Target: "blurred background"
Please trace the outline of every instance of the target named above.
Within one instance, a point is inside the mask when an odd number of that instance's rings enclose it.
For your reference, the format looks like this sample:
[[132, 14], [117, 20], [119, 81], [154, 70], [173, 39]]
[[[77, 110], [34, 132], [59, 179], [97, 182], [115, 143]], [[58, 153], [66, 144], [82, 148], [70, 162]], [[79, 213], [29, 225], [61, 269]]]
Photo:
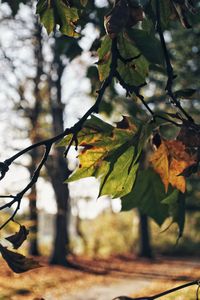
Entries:
[[[62, 35], [58, 32], [52, 33], [48, 36], [45, 29], [41, 27], [35, 12], [36, 2], [29, 0], [7, 1], [3, 0], [0, 9], [0, 97], [0, 152], [2, 161], [31, 144], [58, 134], [65, 128], [73, 125], [95, 101], [96, 92], [100, 86], [96, 64], [98, 60], [97, 51], [100, 39], [105, 33], [103, 26], [104, 16], [109, 10], [113, 1], [88, 1], [87, 18], [83, 17], [78, 29], [82, 36], [76, 40]], [[72, 148], [66, 161], [63, 156], [63, 148], [54, 147], [37, 183], [24, 198], [18, 216], [18, 221], [30, 229], [29, 237], [20, 251], [29, 255], [45, 257], [50, 264], [67, 266], [69, 262], [68, 257], [89, 257], [93, 259], [126, 256], [130, 258], [141, 257], [152, 259], [162, 256], [198, 257], [200, 244], [200, 187], [199, 178], [191, 178], [188, 183], [185, 230], [182, 238], [177, 242], [177, 227], [168, 220], [160, 228], [141, 211], [133, 210], [121, 213], [121, 199], [98, 198], [98, 182], [94, 177], [67, 184], [62, 184], [77, 165], [77, 152]], [[175, 84], [177, 89], [189, 88], [197, 90], [190, 99], [182, 99], [183, 106], [199, 121], [199, 104], [200, 88], [198, 87], [200, 74], [200, 24], [197, 17], [193, 16], [193, 30], [185, 30], [177, 23], [173, 24], [174, 28], [171, 33], [165, 33], [175, 71], [178, 75]], [[117, 83], [113, 83], [106, 93], [100, 108], [101, 118], [112, 124], [121, 120], [121, 116], [128, 114], [133, 117], [141, 114], [140, 105], [134, 97], [127, 99], [124, 92]], [[0, 187], [0, 194], [16, 194], [27, 184], [43, 154], [43, 148], [36, 148], [16, 161]], [[149, 104], [156, 110], [171, 110], [164, 94], [164, 82], [167, 78], [161, 69], [150, 71], [148, 87], [143, 92]], [[18, 230], [18, 224], [10, 222], [1, 235], [10, 234]], [[2, 212], [0, 218], [2, 224], [14, 207]], [[173, 129], [162, 128], [168, 137], [175, 135]], [[1, 199], [1, 206], [6, 199]]]

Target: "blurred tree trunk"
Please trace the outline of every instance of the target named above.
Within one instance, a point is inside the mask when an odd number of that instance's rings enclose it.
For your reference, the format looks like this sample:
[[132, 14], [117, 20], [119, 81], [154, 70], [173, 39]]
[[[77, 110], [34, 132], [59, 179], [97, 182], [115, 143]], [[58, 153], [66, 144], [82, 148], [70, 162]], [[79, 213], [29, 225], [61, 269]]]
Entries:
[[[33, 185], [30, 192], [28, 196], [29, 201], [29, 205], [30, 217], [31, 225], [29, 228], [30, 232], [29, 249], [29, 253], [32, 255], [37, 256], [39, 255], [38, 244], [37, 233], [38, 235], [38, 222], [37, 203], [37, 192], [36, 185]], [[28, 168], [31, 175], [32, 174], [36, 168], [36, 158], [38, 158], [38, 153], [34, 153], [38, 151], [33, 151], [31, 154], [31, 162]]]
[[[57, 206], [57, 211], [55, 225], [55, 234], [53, 251], [51, 259], [51, 264], [67, 265], [67, 256], [69, 253], [69, 229], [70, 211], [71, 213], [68, 185], [62, 182], [68, 177], [70, 173], [68, 168], [66, 159], [64, 157], [63, 153], [63, 149], [55, 147], [53, 152], [50, 157], [49, 161], [47, 164], [48, 174], [52, 183], [55, 193], [56, 200]], [[59, 54], [56, 47], [56, 37], [55, 42], [53, 50], [54, 59], [52, 65], [52, 72], [50, 82], [50, 86], [51, 90], [50, 95], [50, 104], [52, 115], [52, 126], [53, 134], [56, 135], [60, 133], [64, 130], [64, 123], [63, 118], [64, 106], [61, 100], [62, 90], [61, 81], [64, 69], [64, 67]]]
[[[150, 232], [149, 219], [147, 215], [142, 213], [138, 210], [139, 222], [139, 256], [148, 258], [152, 258], [153, 257], [152, 253], [152, 249], [150, 239]], [[146, 153], [144, 150], [142, 153], [142, 163], [140, 164], [140, 168], [143, 169], [145, 169], [146, 159]]]
[[152, 253], [152, 249], [150, 241], [150, 234], [149, 219], [147, 215], [140, 212], [139, 213], [139, 251], [139, 256], [148, 258], [152, 258], [153, 257]]
[[[41, 136], [38, 130], [40, 125], [39, 122], [39, 118], [41, 113], [42, 107], [42, 101], [40, 93], [39, 85], [41, 81], [41, 76], [43, 73], [43, 62], [44, 60], [42, 52], [42, 38], [41, 27], [36, 18], [35, 23], [35, 29], [33, 38], [34, 50], [35, 61], [36, 67], [36, 75], [34, 79], [34, 106], [27, 111], [31, 123], [31, 127], [29, 135], [32, 143], [36, 143], [41, 140]], [[30, 218], [31, 223], [30, 230], [31, 236], [30, 240], [29, 253], [36, 256], [39, 255], [37, 233], [38, 235], [38, 224], [37, 201], [37, 188], [35, 184], [31, 189], [29, 196], [28, 195], [29, 200], [29, 204]], [[36, 148], [30, 152], [31, 161], [28, 168], [31, 176], [32, 176], [35, 170], [40, 159], [41, 153], [40, 149]]]

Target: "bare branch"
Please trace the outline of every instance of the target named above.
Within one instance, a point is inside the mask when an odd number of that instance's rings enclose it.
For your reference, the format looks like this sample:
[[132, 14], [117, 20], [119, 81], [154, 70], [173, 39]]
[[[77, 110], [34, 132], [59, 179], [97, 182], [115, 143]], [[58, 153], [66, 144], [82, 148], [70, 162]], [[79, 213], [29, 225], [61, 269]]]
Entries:
[[161, 23], [160, 8], [160, 1], [158, 0], [156, 0], [156, 10], [157, 30], [160, 38], [161, 44], [163, 51], [165, 59], [166, 65], [166, 69], [168, 77], [168, 78], [165, 90], [170, 97], [172, 102], [182, 113], [187, 119], [189, 121], [193, 123], [194, 123], [194, 121], [192, 117], [185, 111], [181, 105], [180, 101], [177, 98], [173, 92], [173, 82], [176, 76], [174, 74], [173, 68], [171, 64], [170, 57], [166, 44], [165, 38], [164, 37]]

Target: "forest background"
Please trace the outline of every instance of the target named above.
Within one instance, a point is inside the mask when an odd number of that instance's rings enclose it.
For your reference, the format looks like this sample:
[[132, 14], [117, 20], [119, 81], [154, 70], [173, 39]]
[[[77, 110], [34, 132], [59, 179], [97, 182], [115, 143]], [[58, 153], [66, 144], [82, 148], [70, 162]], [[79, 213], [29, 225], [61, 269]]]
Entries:
[[[81, 117], [95, 99], [96, 91], [100, 88], [98, 73], [95, 64], [98, 59], [96, 52], [99, 46], [99, 38], [105, 34], [102, 21], [112, 3], [91, 1], [88, 5], [90, 19], [80, 38], [76, 40], [54, 31], [49, 38], [40, 24], [35, 13], [35, 2], [29, 1], [3, 3], [1, 7], [1, 77], [2, 85], [1, 96], [2, 144], [2, 155], [5, 159], [28, 145], [58, 134]], [[162, 232], [171, 224], [169, 219], [160, 227], [150, 220], [142, 209], [119, 213], [121, 203], [120, 199], [110, 201], [107, 197], [97, 200], [98, 192], [93, 179], [88, 184], [86, 178], [79, 183], [62, 184], [77, 164], [75, 151], [71, 148], [67, 162], [63, 156], [63, 149], [56, 147], [50, 154], [50, 158], [42, 173], [42, 177], [23, 201], [25, 205], [17, 220], [30, 228], [29, 240], [24, 244], [23, 253], [29, 252], [32, 256], [47, 255], [51, 263], [55, 264], [71, 266], [72, 262], [65, 258], [71, 255], [87, 255], [97, 258], [112, 255], [130, 253], [150, 258], [155, 257], [160, 254], [198, 255], [199, 241], [199, 182], [198, 177], [189, 178], [186, 202], [186, 223], [183, 237], [176, 243], [182, 225], [173, 224], [166, 232]], [[181, 102], [198, 123], [199, 95], [198, 81], [199, 75], [199, 28], [198, 15], [193, 16], [194, 29], [183, 30], [180, 25], [173, 24], [174, 28], [165, 34], [174, 69], [178, 71], [178, 76], [175, 82], [176, 90], [181, 90]], [[136, 116], [140, 110], [141, 105], [136, 101], [125, 98], [125, 93], [118, 84], [112, 84], [106, 93], [100, 107], [100, 112], [103, 119], [112, 124], [120, 121], [123, 115]], [[33, 173], [42, 155], [41, 150], [35, 147], [23, 160], [19, 159], [13, 167], [13, 175], [7, 178], [3, 193], [9, 191], [12, 184], [13, 193], [18, 190], [21, 183], [26, 181]], [[162, 70], [152, 70], [149, 76], [150, 83], [144, 92], [148, 105], [156, 110], [167, 110], [163, 93], [164, 86]], [[5, 229], [8, 235], [18, 230], [18, 224], [11, 222]], [[163, 129], [166, 139], [174, 134], [174, 129]], [[12, 211], [12, 207], [0, 216], [6, 221]], [[152, 216], [159, 223], [157, 214]], [[51, 206], [50, 201], [55, 202]], [[53, 211], [53, 215], [47, 213]]]

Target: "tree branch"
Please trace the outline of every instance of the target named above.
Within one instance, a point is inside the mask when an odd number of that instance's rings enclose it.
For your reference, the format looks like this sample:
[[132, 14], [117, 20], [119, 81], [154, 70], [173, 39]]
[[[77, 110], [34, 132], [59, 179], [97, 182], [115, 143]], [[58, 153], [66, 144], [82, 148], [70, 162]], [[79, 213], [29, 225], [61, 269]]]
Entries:
[[160, 8], [160, 1], [158, 0], [156, 0], [156, 10], [157, 30], [160, 38], [161, 44], [163, 51], [165, 59], [166, 65], [166, 69], [168, 78], [165, 90], [170, 97], [172, 102], [182, 113], [187, 119], [189, 121], [193, 123], [194, 123], [194, 121], [192, 117], [185, 111], [181, 105], [180, 101], [178, 100], [173, 92], [173, 80], [174, 80], [176, 76], [174, 74], [173, 68], [171, 64], [170, 57], [166, 44], [165, 38], [164, 37], [161, 23]]
[[92, 107], [88, 110], [76, 124], [70, 128], [65, 129], [64, 131], [58, 135], [53, 137], [34, 144], [20, 151], [8, 159], [7, 158], [4, 162], [0, 162], [0, 174], [1, 172], [0, 181], [4, 178], [6, 174], [9, 170], [9, 166], [17, 159], [26, 153], [37, 147], [44, 146], [45, 148], [44, 154], [39, 164], [34, 172], [33, 176], [30, 181], [24, 189], [19, 193], [14, 196], [2, 196], [2, 198], [13, 198], [13, 200], [6, 204], [0, 207], [0, 210], [10, 207], [15, 203], [17, 203], [17, 206], [12, 215], [2, 226], [1, 224], [0, 230], [8, 224], [16, 216], [17, 212], [20, 208], [21, 200], [26, 192], [36, 183], [39, 177], [41, 169], [44, 165], [48, 158], [51, 149], [54, 143], [55, 143], [64, 137], [70, 134], [73, 134], [72, 140], [75, 141], [78, 133], [82, 128], [85, 122], [92, 113], [98, 113], [99, 107], [105, 92], [107, 88], [111, 83], [114, 77], [117, 67], [117, 62], [118, 58], [116, 48], [117, 50], [117, 39], [115, 38], [112, 42], [112, 49], [111, 47], [112, 55], [112, 59], [110, 67], [110, 71], [108, 76], [102, 84], [101, 88], [99, 89], [98, 94], [96, 101]]

